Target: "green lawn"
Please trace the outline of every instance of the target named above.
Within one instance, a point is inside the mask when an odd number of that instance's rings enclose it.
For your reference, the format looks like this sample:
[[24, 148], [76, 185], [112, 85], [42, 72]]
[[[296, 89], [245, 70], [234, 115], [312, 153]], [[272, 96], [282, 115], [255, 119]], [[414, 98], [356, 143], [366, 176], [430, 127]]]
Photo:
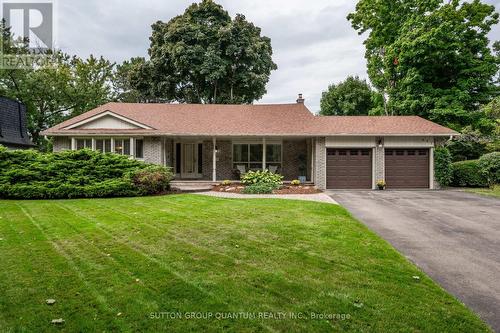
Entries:
[[[488, 332], [488, 328], [478, 317], [438, 286], [385, 242], [355, 220], [341, 207], [321, 203], [277, 200], [229, 200], [190, 195], [157, 197], [84, 200], [39, 201], [0, 201], [0, 332], [82, 331], [154, 331], [183, 332], [190, 331], [211, 332], [225, 330], [231, 332], [328, 332], [340, 330], [359, 332]], [[56, 318], [64, 318], [65, 324], [57, 327], [50, 322]], [[329, 315], [334, 318], [311, 318], [312, 313]], [[44, 303], [49, 297], [57, 301], [52, 307]], [[193, 312], [210, 318], [191, 319]], [[228, 320], [229, 313], [238, 318]]]
[[496, 197], [500, 198], [500, 185], [497, 185], [492, 188], [477, 188], [467, 189], [468, 192], [471, 192], [484, 195]]

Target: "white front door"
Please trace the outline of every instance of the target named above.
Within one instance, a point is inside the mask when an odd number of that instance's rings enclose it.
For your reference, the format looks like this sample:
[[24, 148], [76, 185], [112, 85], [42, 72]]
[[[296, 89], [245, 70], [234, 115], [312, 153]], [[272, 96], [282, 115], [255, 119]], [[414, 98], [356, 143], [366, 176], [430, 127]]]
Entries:
[[181, 178], [195, 178], [198, 176], [197, 165], [197, 157], [198, 153], [197, 151], [198, 145], [194, 143], [182, 143], [181, 146]]

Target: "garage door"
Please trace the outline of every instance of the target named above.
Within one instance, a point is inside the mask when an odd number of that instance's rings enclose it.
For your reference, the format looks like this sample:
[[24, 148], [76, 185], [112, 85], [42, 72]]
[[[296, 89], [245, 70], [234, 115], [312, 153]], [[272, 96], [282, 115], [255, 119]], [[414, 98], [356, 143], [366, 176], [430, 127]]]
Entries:
[[429, 149], [385, 149], [385, 176], [387, 188], [429, 188]]
[[332, 189], [372, 189], [372, 153], [371, 149], [329, 149], [327, 151], [327, 188]]

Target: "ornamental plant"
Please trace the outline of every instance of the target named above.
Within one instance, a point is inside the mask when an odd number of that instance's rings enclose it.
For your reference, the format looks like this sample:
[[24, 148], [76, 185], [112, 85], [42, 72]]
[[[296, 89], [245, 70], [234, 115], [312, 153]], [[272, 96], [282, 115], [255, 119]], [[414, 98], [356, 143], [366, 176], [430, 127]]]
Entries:
[[283, 176], [279, 174], [272, 173], [268, 170], [259, 170], [257, 171], [250, 171], [246, 173], [241, 177], [241, 181], [244, 185], [263, 184], [272, 184], [276, 188], [280, 187], [283, 183]]

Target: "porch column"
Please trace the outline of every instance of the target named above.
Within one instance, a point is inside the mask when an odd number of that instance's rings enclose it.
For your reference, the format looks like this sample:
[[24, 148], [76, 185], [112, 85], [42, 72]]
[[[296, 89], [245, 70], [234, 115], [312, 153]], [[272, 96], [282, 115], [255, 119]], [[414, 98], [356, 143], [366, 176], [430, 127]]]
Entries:
[[134, 158], [135, 156], [135, 140], [134, 138], [130, 138], [130, 157]]
[[74, 150], [72, 151], [76, 150], [76, 140], [73, 136], [71, 139], [71, 150]]
[[266, 139], [265, 136], [262, 140], [263, 145], [263, 149], [262, 164], [262, 169], [263, 171], [266, 170]]
[[216, 139], [217, 138], [213, 137], [213, 173], [212, 178], [213, 182], [216, 182], [217, 180], [217, 174], [216, 169], [217, 163], [216, 158], [217, 160], [216, 143]]

